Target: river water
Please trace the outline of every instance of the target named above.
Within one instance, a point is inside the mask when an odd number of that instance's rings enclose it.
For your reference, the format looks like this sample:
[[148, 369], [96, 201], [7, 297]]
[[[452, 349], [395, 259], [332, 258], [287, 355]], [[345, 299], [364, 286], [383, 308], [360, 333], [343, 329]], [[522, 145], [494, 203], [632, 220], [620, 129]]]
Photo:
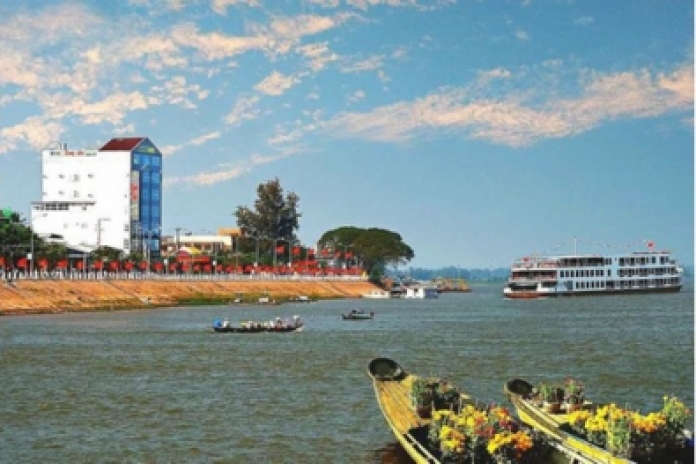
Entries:
[[[633, 295], [523, 301], [503, 300], [501, 284], [472, 284], [472, 294], [444, 294], [434, 300], [342, 300], [268, 307], [204, 307], [0, 318], [0, 463], [77, 462], [167, 463], [171, 462], [394, 463], [409, 462], [391, 434], [376, 403], [366, 368], [372, 357], [385, 356], [395, 359], [408, 371], [421, 375], [445, 376], [473, 396], [485, 400], [503, 402], [502, 384], [510, 377], [522, 377], [534, 383], [573, 376], [585, 382], [589, 398], [615, 402], [645, 411], [660, 409], [663, 394], [673, 394], [694, 406], [694, 309], [693, 282], [679, 294]], [[298, 313], [307, 324], [301, 334], [216, 334], [208, 330], [214, 318], [229, 317], [232, 322], [289, 317]], [[340, 314], [359, 307], [377, 313], [374, 321], [341, 321]]]

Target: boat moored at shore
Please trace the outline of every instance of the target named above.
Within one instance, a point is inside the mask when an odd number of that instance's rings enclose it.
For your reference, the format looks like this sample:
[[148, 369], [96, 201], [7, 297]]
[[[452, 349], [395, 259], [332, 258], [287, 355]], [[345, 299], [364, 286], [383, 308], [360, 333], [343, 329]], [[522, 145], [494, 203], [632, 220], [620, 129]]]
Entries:
[[683, 270], [672, 257], [670, 251], [655, 251], [650, 250], [645, 252], [635, 252], [612, 255], [588, 254], [589, 255], [530, 256], [515, 260], [512, 264], [509, 278], [503, 292], [505, 298], [518, 299], [528, 299], [549, 297], [635, 293], [679, 292], [682, 287]]

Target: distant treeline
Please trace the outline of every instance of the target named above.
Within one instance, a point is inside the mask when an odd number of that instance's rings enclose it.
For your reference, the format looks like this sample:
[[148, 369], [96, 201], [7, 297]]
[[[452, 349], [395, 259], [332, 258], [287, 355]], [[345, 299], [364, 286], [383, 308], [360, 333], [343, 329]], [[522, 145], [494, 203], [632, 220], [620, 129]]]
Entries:
[[406, 271], [399, 269], [399, 275], [403, 274], [416, 280], [420, 280], [427, 281], [439, 278], [452, 279], [460, 278], [470, 282], [501, 281], [505, 281], [509, 274], [509, 268], [487, 268], [483, 269], [477, 268], [466, 268], [446, 267], [439, 269], [410, 268]]

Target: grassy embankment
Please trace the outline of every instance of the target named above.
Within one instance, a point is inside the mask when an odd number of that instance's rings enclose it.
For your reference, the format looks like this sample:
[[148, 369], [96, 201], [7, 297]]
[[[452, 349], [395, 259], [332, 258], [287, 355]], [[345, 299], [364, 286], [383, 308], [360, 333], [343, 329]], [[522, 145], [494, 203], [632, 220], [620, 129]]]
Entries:
[[312, 300], [321, 299], [359, 298], [364, 293], [368, 293], [378, 287], [368, 282], [327, 281], [158, 281], [151, 280], [131, 281], [53, 281], [30, 281], [16, 281], [10, 284], [0, 282], [0, 315], [44, 314], [70, 312], [130, 309], [158, 307], [228, 304], [239, 297], [244, 303], [257, 303], [262, 296], [280, 304], [304, 294]]

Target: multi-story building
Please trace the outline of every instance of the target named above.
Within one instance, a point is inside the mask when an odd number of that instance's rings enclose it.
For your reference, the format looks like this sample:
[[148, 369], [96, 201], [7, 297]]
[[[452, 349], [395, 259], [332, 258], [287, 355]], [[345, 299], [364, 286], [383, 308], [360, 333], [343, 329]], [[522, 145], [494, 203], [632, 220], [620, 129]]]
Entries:
[[122, 250], [126, 255], [135, 252], [151, 253], [153, 257], [159, 256], [162, 213], [162, 154], [147, 137], [131, 138], [113, 138], [99, 150], [68, 150], [67, 144], [60, 143], [57, 148], [42, 150], [42, 200], [31, 203], [31, 226], [39, 236], [61, 237], [66, 245], [88, 250], [106, 246]]

